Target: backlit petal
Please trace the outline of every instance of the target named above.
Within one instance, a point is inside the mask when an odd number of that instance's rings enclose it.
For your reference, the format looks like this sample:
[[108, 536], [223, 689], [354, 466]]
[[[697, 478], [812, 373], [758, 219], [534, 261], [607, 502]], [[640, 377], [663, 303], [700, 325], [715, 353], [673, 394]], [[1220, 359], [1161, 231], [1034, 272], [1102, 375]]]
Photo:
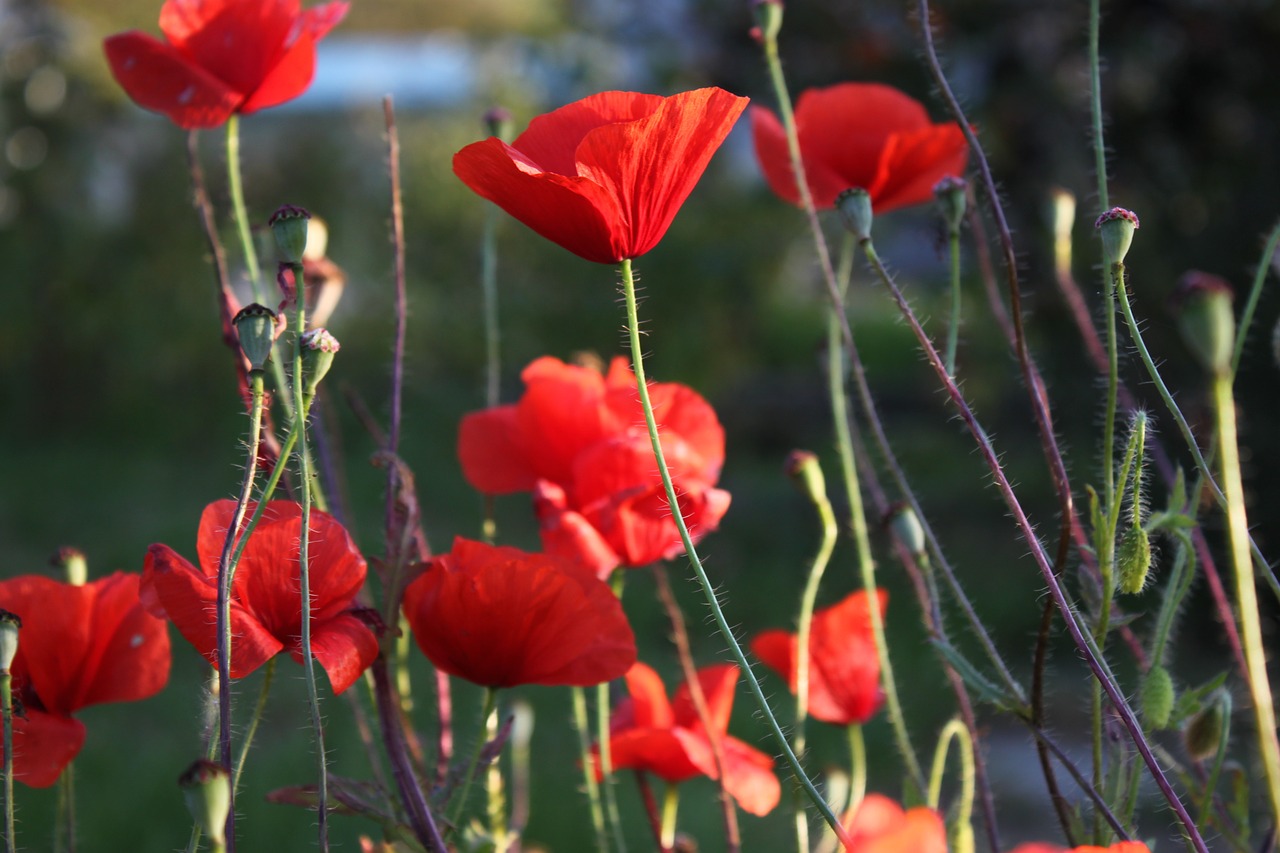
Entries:
[[511, 146], [548, 171], [567, 176], [578, 176], [576, 154], [578, 147], [589, 132], [605, 125], [635, 121], [651, 115], [657, 110], [664, 99], [660, 96], [633, 92], [607, 91], [592, 95], [534, 118], [527, 129], [514, 140]]
[[[14, 732], [14, 779], [34, 788], [45, 788], [55, 784], [64, 769], [82, 749], [86, 733], [83, 724], [73, 718], [48, 713], [34, 709], [28, 709], [24, 717], [15, 715], [13, 722]], [[4, 750], [0, 745], [0, 757]]]
[[238, 110], [241, 114], [247, 114], [292, 100], [302, 94], [309, 86], [314, 76], [316, 60], [315, 37], [305, 28], [289, 47], [285, 49]]
[[464, 475], [472, 487], [485, 494], [502, 494], [531, 490], [537, 480], [537, 476], [529, 458], [518, 425], [516, 406], [510, 404], [465, 415], [459, 427], [458, 452]]
[[106, 55], [114, 77], [131, 99], [144, 108], [163, 113], [181, 128], [215, 128], [224, 123], [244, 98], [242, 94], [197, 65], [170, 46], [141, 32], [128, 32], [107, 38], [104, 44]]
[[225, 83], [230, 88], [248, 97], [256, 90], [284, 53], [297, 21], [300, 9], [298, 0], [168, 0], [160, 11], [160, 29], [173, 46], [209, 73]]
[[[328, 675], [334, 693], [343, 693], [371, 665], [378, 653], [378, 640], [367, 625], [351, 613], [344, 613], [314, 625], [312, 636], [312, 650], [316, 660]], [[302, 663], [301, 644], [295, 644], [290, 652], [294, 659]]]

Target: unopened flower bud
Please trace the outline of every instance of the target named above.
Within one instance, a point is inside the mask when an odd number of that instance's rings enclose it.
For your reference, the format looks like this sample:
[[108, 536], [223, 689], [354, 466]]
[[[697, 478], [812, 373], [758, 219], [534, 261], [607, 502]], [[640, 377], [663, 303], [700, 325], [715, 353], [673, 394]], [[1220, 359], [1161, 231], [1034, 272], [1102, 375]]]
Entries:
[[938, 209], [949, 234], [955, 234], [959, 232], [967, 208], [967, 182], [962, 178], [955, 176], [948, 176], [943, 178], [934, 185], [933, 190]]
[[183, 791], [187, 806], [195, 822], [215, 846], [225, 844], [225, 827], [230, 807], [230, 775], [225, 768], [215, 762], [203, 758], [194, 762], [178, 779], [179, 786]]
[[277, 209], [268, 220], [282, 260], [288, 263], [297, 264], [301, 263], [307, 242], [309, 212], [303, 208], [292, 205], [284, 205]]
[[275, 339], [277, 315], [270, 309], [258, 303], [252, 303], [239, 311], [232, 320], [237, 332], [242, 350], [249, 362], [252, 370], [263, 370], [271, 355]]
[[1132, 242], [1134, 233], [1140, 226], [1138, 216], [1131, 211], [1118, 207], [1114, 207], [1100, 215], [1094, 224], [1099, 233], [1102, 241], [1104, 266], [1108, 269], [1114, 265], [1123, 263]]
[[925, 535], [917, 515], [912, 507], [908, 503], [899, 502], [890, 507], [885, 517], [885, 523], [897, 539], [914, 555], [919, 555], [925, 552], [926, 546]]
[[1191, 718], [1184, 731], [1184, 742], [1189, 755], [1196, 761], [1204, 761], [1216, 755], [1223, 735], [1225, 722], [1223, 705], [1217, 695], [1209, 698], [1209, 703]]
[[1180, 281], [1172, 302], [1184, 340], [1203, 367], [1212, 374], [1222, 374], [1230, 371], [1235, 337], [1235, 321], [1232, 307], [1233, 293], [1231, 286], [1222, 278], [1208, 273], [1193, 270], [1185, 273]]
[[784, 7], [781, 0], [752, 0], [751, 7], [756, 26], [753, 32], [761, 43], [773, 41], [778, 37], [782, 24]]
[[785, 467], [787, 474], [793, 478], [804, 493], [815, 503], [826, 502], [827, 498], [824, 475], [817, 456], [810, 451], [796, 450], [790, 453], [787, 459]]
[[304, 389], [307, 397], [314, 396], [319, 384], [331, 367], [335, 355], [340, 349], [340, 345], [336, 338], [324, 328], [316, 328], [305, 332], [301, 338], [301, 349]]
[[489, 135], [508, 143], [512, 138], [514, 127], [513, 119], [509, 110], [499, 106], [494, 106], [485, 112], [483, 119], [484, 126]]
[[6, 610], [0, 609], [0, 672], [8, 673], [18, 650], [19, 642], [19, 634], [22, 624], [21, 619], [18, 615]]
[[87, 581], [87, 561], [83, 552], [71, 546], [62, 546], [51, 557], [49, 561], [51, 566], [62, 571], [67, 583], [76, 586], [83, 586]]
[[1120, 590], [1127, 594], [1137, 594], [1144, 588], [1152, 563], [1152, 553], [1148, 534], [1142, 527], [1136, 525], [1129, 528], [1122, 534], [1116, 556]]
[[1165, 667], [1157, 664], [1148, 671], [1141, 684], [1141, 706], [1144, 719], [1149, 729], [1154, 730], [1164, 729], [1168, 724], [1174, 706], [1175, 692], [1170, 673]]
[[855, 187], [843, 191], [836, 197], [835, 206], [846, 229], [862, 243], [869, 240], [873, 217], [872, 204], [869, 192], [862, 188]]

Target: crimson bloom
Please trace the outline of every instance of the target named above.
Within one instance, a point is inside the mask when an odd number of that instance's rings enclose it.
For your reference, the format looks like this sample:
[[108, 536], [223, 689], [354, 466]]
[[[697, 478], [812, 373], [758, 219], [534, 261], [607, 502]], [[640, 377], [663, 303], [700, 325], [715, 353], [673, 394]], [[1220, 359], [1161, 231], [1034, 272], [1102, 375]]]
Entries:
[[[871, 625], [870, 598], [864, 591], [857, 591], [831, 607], [814, 612], [809, 636], [808, 713], [818, 720], [841, 725], [863, 724], [875, 714], [884, 698], [880, 685], [880, 667]], [[792, 692], [796, 690], [797, 636], [782, 630], [769, 630], [758, 635], [751, 644], [752, 650], [761, 661], [786, 679]], [[876, 599], [882, 619], [887, 605], [887, 592], [878, 589]]]
[[851, 837], [850, 853], [947, 853], [946, 826], [938, 813], [924, 806], [904, 811], [895, 801], [875, 793], [866, 796], [852, 815], [845, 818], [844, 824]]
[[70, 715], [93, 704], [142, 700], [159, 692], [167, 683], [170, 666], [170, 645], [165, 623], [148, 613], [139, 601], [139, 575], [118, 572], [83, 585], [72, 585], [41, 576], [27, 575], [0, 581], [0, 607], [22, 618], [18, 651], [11, 667], [14, 700], [14, 778], [34, 787], [50, 787], [79, 752], [86, 736], [84, 725]]
[[167, 0], [161, 8], [159, 25], [166, 42], [135, 30], [108, 37], [103, 44], [114, 78], [139, 106], [163, 113], [181, 128], [211, 128], [223, 124], [232, 113], [247, 114], [297, 98], [310, 85], [315, 69], [315, 44], [347, 14], [349, 2], [328, 2], [303, 11], [298, 0]]
[[420, 649], [438, 668], [482, 686], [498, 688], [527, 684], [590, 686], [620, 677], [636, 659], [635, 639], [619, 602], [609, 586], [578, 564], [546, 555], [456, 538], [451, 553], [432, 559], [425, 572], [405, 588], [403, 609]]
[[[701, 775], [718, 779], [717, 769], [708, 733], [699, 719], [687, 684], [681, 685], [670, 703], [661, 680], [653, 668], [638, 662], [625, 674], [630, 697], [614, 708], [610, 724], [610, 750], [614, 769], [633, 768], [649, 772], [673, 784]], [[739, 669], [735, 665], [721, 664], [700, 669], [697, 676], [706, 701], [709, 720], [722, 750], [725, 773], [725, 788], [744, 810], [760, 817], [770, 812], [780, 799], [780, 785], [773, 771], [773, 761], [768, 755], [727, 734]], [[598, 760], [595, 773], [601, 776]]]
[[[532, 362], [521, 374], [527, 389], [519, 402], [469, 414], [461, 422], [458, 450], [465, 476], [474, 488], [491, 495], [533, 490], [546, 552], [577, 559], [604, 576], [618, 566], [642, 566], [684, 551], [655, 463], [632, 371], [624, 358], [614, 358], [606, 376], [593, 368], [566, 364], [550, 356]], [[716, 527], [729, 505], [729, 494], [715, 487], [724, 459], [724, 432], [713, 410], [699, 394], [678, 383], [651, 383], [649, 389], [668, 464], [680, 499], [680, 510], [695, 540]]]
[[749, 100], [716, 88], [704, 88], [667, 97], [620, 91], [598, 93], [538, 117], [510, 146], [494, 136], [461, 149], [453, 158], [453, 171], [467, 186], [549, 240], [592, 262], [613, 263], [643, 255], [657, 244]]
[[[301, 507], [292, 501], [271, 501], [244, 548], [231, 591], [230, 627], [232, 638], [230, 677], [244, 678], [282, 650], [302, 663], [300, 577]], [[338, 694], [350, 686], [377, 656], [378, 639], [356, 612], [354, 600], [365, 581], [367, 565], [341, 524], [327, 514], [313, 509], [310, 516], [309, 545], [312, 652]], [[221, 500], [207, 506], [201, 516], [197, 540], [198, 568], [164, 544], [152, 544], [146, 556], [142, 584], [142, 600], [156, 615], [167, 616], [196, 650], [216, 666], [218, 660], [217, 621], [217, 570], [225, 535], [235, 511], [235, 501]]]
[[[932, 200], [934, 185], [945, 176], [962, 174], [968, 157], [967, 143], [957, 123], [932, 124], [922, 104], [894, 88], [883, 84], [843, 83], [829, 87], [805, 90], [797, 102], [795, 117], [806, 178], [817, 209], [831, 209], [838, 194], [849, 188], [864, 188], [871, 196], [873, 209], [879, 213]], [[769, 109], [755, 107], [750, 114], [757, 156], [769, 185], [779, 197], [795, 205], [800, 201], [782, 124]]]

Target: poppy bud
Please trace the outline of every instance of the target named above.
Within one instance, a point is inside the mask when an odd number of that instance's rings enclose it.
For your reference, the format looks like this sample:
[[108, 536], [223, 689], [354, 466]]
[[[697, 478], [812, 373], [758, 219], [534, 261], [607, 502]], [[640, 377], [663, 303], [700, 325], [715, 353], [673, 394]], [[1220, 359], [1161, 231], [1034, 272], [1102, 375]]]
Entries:
[[870, 240], [870, 233], [873, 217], [871, 196], [867, 190], [857, 187], [843, 190], [836, 198], [835, 205], [844, 225], [861, 243]]
[[939, 212], [947, 228], [948, 234], [955, 234], [959, 232], [966, 211], [967, 201], [967, 182], [962, 178], [955, 176], [948, 176], [943, 178], [934, 185], [933, 190]]
[[195, 822], [215, 846], [225, 845], [225, 827], [230, 807], [230, 773], [220, 765], [206, 759], [198, 759], [178, 778], [178, 785], [182, 790], [189, 810]]
[[1225, 722], [1223, 704], [1218, 696], [1210, 698], [1210, 703], [1191, 718], [1183, 733], [1185, 745], [1190, 756], [1196, 761], [1204, 761], [1216, 755], [1224, 732]]
[[1095, 228], [1099, 231], [1103, 247], [1103, 259], [1106, 269], [1123, 262], [1132, 242], [1134, 232], [1140, 227], [1138, 216], [1131, 211], [1118, 207], [1114, 207], [1100, 215], [1095, 224]]
[[885, 516], [885, 523], [901, 543], [914, 555], [919, 555], [925, 552], [926, 547], [925, 536], [918, 517], [911, 506], [903, 502], [899, 502], [891, 506]]
[[815, 503], [825, 502], [827, 498], [824, 476], [817, 456], [811, 452], [802, 450], [795, 450], [788, 456], [785, 468], [788, 475], [792, 477], [803, 492]]
[[1134, 525], [1122, 534], [1116, 557], [1119, 579], [1119, 587], [1122, 592], [1129, 594], [1140, 593], [1144, 586], [1152, 563], [1151, 548], [1148, 533], [1140, 526]]
[[1175, 690], [1169, 671], [1163, 666], [1156, 664], [1145, 676], [1141, 685], [1141, 706], [1144, 720], [1150, 730], [1164, 729], [1168, 725], [1173, 708], [1175, 697]]
[[277, 315], [272, 310], [258, 303], [252, 303], [239, 311], [233, 319], [238, 335], [241, 347], [253, 370], [258, 371], [263, 370], [270, 357], [274, 345]]
[[305, 332], [301, 337], [303, 380], [306, 397], [313, 397], [319, 384], [331, 367], [335, 355], [340, 349], [340, 345], [336, 338], [324, 328], [317, 328]]
[[507, 143], [512, 139], [514, 128], [512, 116], [509, 110], [499, 106], [494, 106], [485, 112], [482, 120], [486, 131], [491, 135]]
[[307, 241], [309, 212], [303, 208], [291, 205], [283, 205], [270, 216], [269, 222], [278, 250], [283, 261], [292, 264], [301, 264]]
[[752, 0], [752, 14], [757, 26], [753, 31], [762, 43], [774, 41], [781, 30], [784, 8], [781, 0]]
[[63, 546], [57, 550], [50, 559], [50, 565], [62, 571], [67, 583], [76, 586], [83, 586], [87, 581], [87, 560], [82, 551], [70, 546]]
[[17, 615], [9, 611], [0, 609], [0, 672], [8, 673], [18, 650], [20, 629], [22, 625], [21, 618]]
[[1233, 292], [1231, 287], [1223, 278], [1207, 273], [1193, 270], [1184, 274], [1173, 297], [1172, 304], [1184, 339], [1202, 366], [1213, 375], [1224, 374], [1230, 370], [1235, 336], [1235, 321], [1232, 308]]

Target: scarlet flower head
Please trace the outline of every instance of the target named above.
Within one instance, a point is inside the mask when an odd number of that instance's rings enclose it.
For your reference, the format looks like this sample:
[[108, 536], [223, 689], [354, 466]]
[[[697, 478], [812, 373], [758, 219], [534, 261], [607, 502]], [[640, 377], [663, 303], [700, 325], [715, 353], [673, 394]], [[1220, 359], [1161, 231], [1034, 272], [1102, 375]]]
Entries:
[[457, 538], [450, 553], [433, 559], [424, 573], [405, 589], [403, 609], [420, 649], [440, 670], [493, 689], [528, 684], [590, 686], [619, 677], [636, 661], [635, 638], [618, 600], [608, 585], [577, 563], [549, 556]]
[[[838, 725], [863, 724], [873, 716], [885, 699], [880, 684], [880, 667], [871, 625], [870, 598], [863, 590], [850, 595], [834, 606], [816, 611], [813, 615], [809, 636], [808, 713], [816, 719]], [[761, 632], [751, 643], [752, 651], [765, 665], [778, 672], [788, 683], [789, 689], [794, 693], [796, 689], [797, 636], [781, 629]], [[878, 589], [875, 599], [882, 618], [887, 606], [887, 592]]]
[[[945, 176], [963, 174], [968, 155], [967, 143], [957, 123], [932, 124], [922, 104], [896, 89], [882, 84], [852, 82], [803, 91], [796, 104], [795, 119], [808, 187], [818, 210], [833, 208], [837, 195], [850, 188], [862, 188], [870, 194], [875, 213], [932, 201], [934, 185]], [[751, 109], [751, 122], [757, 156], [770, 188], [785, 201], [799, 205], [799, 196], [782, 124], [771, 110], [758, 107]]]
[[297, 98], [310, 85], [314, 72], [316, 43], [344, 18], [350, 3], [330, 1], [303, 11], [299, 0], [167, 0], [161, 8], [159, 23], [165, 41], [139, 31], [129, 31], [106, 38], [104, 48], [113, 75], [132, 100], [146, 109], [162, 112], [183, 129], [218, 127], [234, 113], [247, 114]]
[[[548, 356], [533, 361], [521, 374], [527, 389], [518, 403], [467, 414], [460, 426], [458, 450], [465, 477], [474, 488], [491, 495], [533, 490], [540, 521], [544, 548], [548, 553], [578, 559], [604, 577], [618, 566], [642, 566], [684, 551], [655, 463], [632, 371], [624, 358], [615, 358], [605, 376], [595, 368], [570, 365]], [[724, 432], [711, 407], [694, 390], [676, 383], [651, 383], [649, 389], [667, 461], [680, 499], [680, 509], [695, 540], [716, 527], [731, 501], [728, 493], [715, 487], [724, 459]]]
[[85, 726], [71, 715], [80, 709], [98, 703], [136, 701], [155, 695], [167, 684], [170, 666], [170, 645], [165, 623], [148, 613], [139, 600], [139, 575], [120, 572], [80, 585], [72, 585], [41, 576], [27, 575], [0, 581], [0, 607], [22, 618], [19, 647], [11, 668], [15, 709], [14, 724], [14, 778], [32, 787], [49, 787], [84, 746]]
[[598, 93], [538, 117], [509, 145], [494, 137], [466, 146], [453, 157], [453, 171], [467, 186], [549, 240], [592, 262], [613, 263], [643, 255], [657, 244], [749, 100], [716, 88], [704, 88], [667, 97], [631, 92], [611, 91]]
[[[292, 501], [271, 501], [244, 548], [231, 589], [230, 629], [232, 636], [230, 677], [243, 678], [282, 651], [302, 663], [300, 576], [301, 507]], [[310, 516], [309, 545], [312, 650], [316, 660], [326, 672], [336, 694], [346, 690], [372, 662], [378, 650], [378, 638], [355, 611], [355, 598], [365, 581], [367, 565], [341, 524], [327, 514], [313, 509]], [[219, 656], [216, 630], [218, 565], [224, 541], [235, 510], [235, 501], [221, 500], [207, 506], [201, 516], [197, 540], [198, 568], [165, 544], [152, 544], [146, 556], [142, 584], [142, 600], [155, 615], [168, 617], [199, 653], [216, 666]], [[247, 513], [252, 514], [257, 505], [250, 503]]]
[[853, 841], [849, 849], [855, 853], [947, 853], [946, 826], [938, 813], [924, 806], [904, 811], [897, 803], [887, 797], [873, 793], [865, 797], [852, 815], [846, 816], [843, 822]]
[[[669, 702], [661, 679], [651, 667], [637, 662], [625, 675], [630, 696], [613, 710], [610, 727], [610, 746], [613, 769], [633, 768], [651, 773], [674, 785], [700, 775], [719, 778], [709, 735], [699, 719], [687, 683], [678, 688], [673, 702]], [[739, 668], [728, 664], [708, 666], [698, 671], [698, 680], [705, 698], [710, 724], [722, 750], [725, 773], [725, 788], [744, 810], [759, 817], [769, 813], [780, 799], [780, 785], [773, 771], [773, 760], [767, 755], [727, 733]], [[597, 778], [602, 778], [598, 759], [595, 766]]]

